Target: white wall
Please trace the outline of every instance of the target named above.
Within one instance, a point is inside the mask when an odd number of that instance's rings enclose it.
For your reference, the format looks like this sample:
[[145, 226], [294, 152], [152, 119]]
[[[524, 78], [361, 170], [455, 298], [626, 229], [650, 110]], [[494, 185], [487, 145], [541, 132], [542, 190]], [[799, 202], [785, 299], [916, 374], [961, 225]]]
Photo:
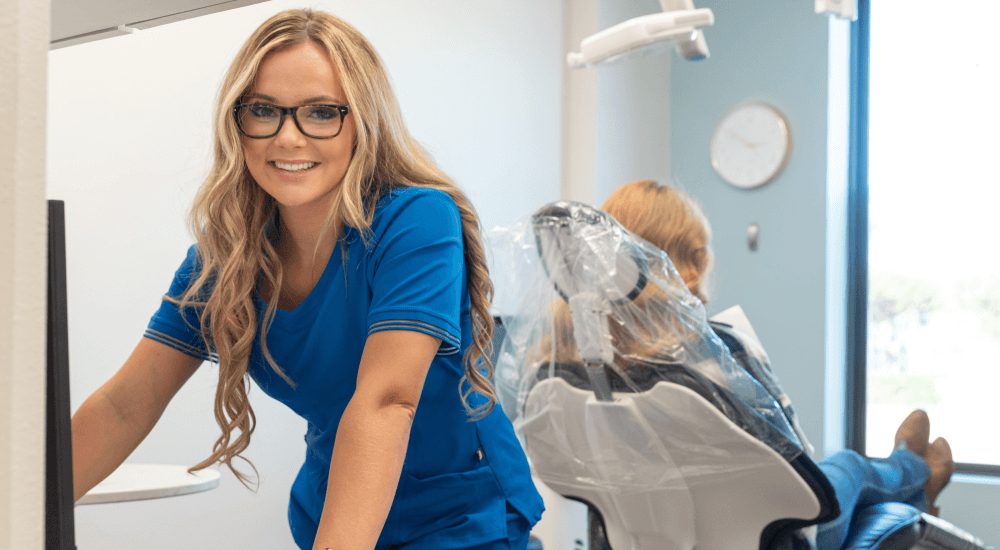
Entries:
[[[671, 64], [678, 61], [671, 46], [628, 56], [613, 63], [587, 69], [565, 70], [564, 97], [563, 199], [583, 202], [599, 206], [613, 190], [625, 183], [637, 179], [656, 179], [669, 182]], [[594, 33], [635, 17], [661, 12], [658, 0], [566, 0], [566, 51], [579, 51], [581, 40]]]
[[0, 550], [41, 550], [44, 540], [45, 412], [46, 211], [44, 192], [46, 55], [49, 20], [48, 3], [29, 0], [0, 0], [0, 75], [0, 150], [0, 220], [0, 315], [0, 443], [0, 538]]
[[[561, 199], [589, 203], [594, 203], [595, 173], [597, 150], [597, 87], [598, 71], [590, 69], [572, 69], [563, 62], [563, 115], [562, 178]], [[582, 40], [600, 30], [598, 23], [599, 0], [564, 0], [564, 19], [565, 23], [563, 35], [564, 53], [579, 52]]]
[[[191, 240], [184, 224], [185, 211], [208, 166], [211, 106], [224, 71], [243, 40], [268, 16], [299, 3], [277, 0], [49, 53], [48, 196], [66, 201], [72, 389], [73, 410], [118, 369], [138, 341]], [[521, 0], [488, 3], [457, 0], [372, 0], [365, 2], [330, 0], [309, 4], [339, 15], [360, 29], [373, 43], [388, 65], [410, 130], [470, 196], [487, 228], [507, 222], [559, 197], [560, 165], [562, 30], [562, 3]], [[262, 481], [257, 494], [244, 489], [225, 468], [219, 489], [175, 499], [76, 507], [77, 539], [80, 550], [209, 548], [278, 550], [294, 548], [286, 521], [287, 492], [304, 455], [304, 421], [254, 388], [250, 395], [259, 422], [247, 457], [257, 466]], [[207, 456], [218, 433], [212, 414], [216, 370], [205, 365], [185, 386], [129, 462], [193, 464]]]
[[[597, 74], [596, 145], [594, 206], [599, 206], [616, 189], [627, 182], [639, 179], [653, 179], [666, 183], [670, 181], [671, 68], [673, 64], [691, 65], [693, 70], [710, 70], [705, 64], [687, 62], [677, 58], [672, 47], [662, 48], [650, 51], [635, 53], [617, 62], [598, 67]], [[597, 26], [604, 29], [634, 17], [660, 12], [661, 8], [658, 0], [600, 0]]]

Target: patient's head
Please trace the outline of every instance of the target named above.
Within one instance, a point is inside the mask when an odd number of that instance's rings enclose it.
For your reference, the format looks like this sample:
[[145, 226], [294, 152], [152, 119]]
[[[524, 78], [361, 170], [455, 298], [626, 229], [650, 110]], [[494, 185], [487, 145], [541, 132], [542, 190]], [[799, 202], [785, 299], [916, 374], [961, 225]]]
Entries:
[[[624, 185], [613, 192], [603, 204], [602, 209], [628, 230], [665, 252], [683, 279], [688, 290], [704, 303], [708, 299], [707, 285], [713, 262], [710, 225], [695, 200], [677, 189], [648, 180], [639, 180]], [[615, 354], [615, 363], [623, 368], [640, 363], [659, 363], [666, 353], [682, 342], [699, 338], [700, 334], [689, 325], [692, 321], [687, 314], [692, 304], [669, 287], [680, 287], [680, 280], [660, 273], [655, 284], [647, 284], [640, 295], [621, 303], [614, 304], [608, 317], [611, 341]], [[556, 300], [550, 312], [552, 325], [529, 354], [529, 363], [545, 360], [576, 362], [581, 360], [576, 346], [570, 309], [566, 300]]]
[[707, 283], [714, 262], [711, 247], [711, 226], [694, 199], [681, 191], [666, 185], [660, 185], [652, 180], [638, 180], [626, 184], [613, 191], [601, 208], [629, 230], [665, 251], [693, 294], [703, 301], [708, 301]]

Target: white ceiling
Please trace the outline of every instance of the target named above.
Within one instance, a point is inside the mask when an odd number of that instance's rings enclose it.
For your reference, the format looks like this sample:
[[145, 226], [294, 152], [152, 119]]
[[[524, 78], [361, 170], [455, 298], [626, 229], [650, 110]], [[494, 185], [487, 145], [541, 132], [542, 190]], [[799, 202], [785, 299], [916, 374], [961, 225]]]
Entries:
[[50, 48], [54, 49], [127, 33], [129, 28], [143, 29], [199, 16], [263, 2], [268, 0], [55, 0], [51, 0], [51, 25]]

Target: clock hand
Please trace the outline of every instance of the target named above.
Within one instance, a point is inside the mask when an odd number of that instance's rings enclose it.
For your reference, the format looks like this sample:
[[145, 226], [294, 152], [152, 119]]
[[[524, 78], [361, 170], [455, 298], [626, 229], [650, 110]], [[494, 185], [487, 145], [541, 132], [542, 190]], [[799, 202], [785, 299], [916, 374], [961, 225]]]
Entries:
[[733, 138], [737, 140], [742, 143], [746, 147], [752, 149], [758, 146], [763, 144], [760, 143], [751, 142], [745, 139], [731, 130], [728, 130], [728, 134]]

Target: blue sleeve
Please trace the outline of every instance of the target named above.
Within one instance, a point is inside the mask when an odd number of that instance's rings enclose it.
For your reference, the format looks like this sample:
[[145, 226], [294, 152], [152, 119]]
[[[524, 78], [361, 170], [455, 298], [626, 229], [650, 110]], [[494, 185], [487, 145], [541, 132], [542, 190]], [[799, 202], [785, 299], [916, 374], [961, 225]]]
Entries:
[[[183, 316], [176, 304], [164, 299], [156, 312], [151, 318], [144, 336], [178, 350], [193, 357], [204, 360], [211, 360], [210, 356], [206, 353], [205, 344], [200, 331], [199, 309], [193, 307], [185, 308]], [[197, 245], [191, 245], [184, 261], [175, 273], [173, 280], [166, 295], [172, 297], [179, 298], [187, 288], [197, 268]]]
[[461, 218], [456, 204], [445, 192], [425, 188], [410, 188], [390, 195], [373, 225], [373, 236], [367, 273], [373, 298], [368, 317], [368, 335], [378, 331], [399, 329], [419, 331], [441, 339], [442, 343], [439, 353], [457, 353], [461, 347], [461, 317], [462, 295], [465, 285], [465, 268]]

